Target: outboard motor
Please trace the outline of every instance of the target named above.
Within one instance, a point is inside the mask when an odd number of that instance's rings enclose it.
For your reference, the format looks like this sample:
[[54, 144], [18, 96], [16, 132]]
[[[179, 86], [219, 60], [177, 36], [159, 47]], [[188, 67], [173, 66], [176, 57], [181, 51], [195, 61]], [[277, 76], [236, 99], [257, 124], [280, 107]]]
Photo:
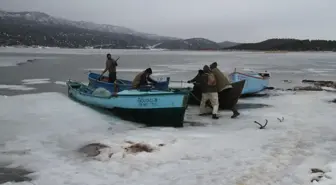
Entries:
[[264, 72], [257, 73], [262, 77], [265, 78], [270, 78], [270, 73], [266, 71]]

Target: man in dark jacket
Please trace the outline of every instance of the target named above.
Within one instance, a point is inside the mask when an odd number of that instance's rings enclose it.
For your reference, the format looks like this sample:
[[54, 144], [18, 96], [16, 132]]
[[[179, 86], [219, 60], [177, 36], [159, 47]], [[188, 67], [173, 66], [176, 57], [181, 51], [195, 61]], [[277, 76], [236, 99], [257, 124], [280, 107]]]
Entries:
[[117, 61], [112, 58], [111, 55], [112, 54], [107, 54], [107, 58], [105, 68], [103, 72], [101, 74], [101, 78], [107, 70], [109, 73], [109, 78], [108, 82], [111, 83], [112, 83], [117, 79], [116, 74], [116, 67], [118, 66]]
[[151, 82], [155, 84], [158, 83], [149, 76], [152, 74], [152, 70], [151, 68], [147, 68], [146, 70], [138, 74], [137, 75], [134, 79], [132, 83], [132, 87], [135, 88], [139, 88], [141, 86], [148, 85], [148, 82]]
[[202, 74], [204, 74], [203, 70], [199, 70], [197, 75], [192, 79], [186, 82], [189, 83], [200, 83], [202, 76], [201, 78]]
[[206, 106], [206, 102], [209, 100], [211, 102], [212, 108], [212, 118], [214, 119], [218, 119], [218, 117], [217, 115], [219, 106], [217, 89], [216, 85], [216, 81], [215, 77], [212, 73], [209, 67], [210, 66], [205, 65], [203, 68], [204, 73], [201, 76], [201, 84], [202, 97], [200, 105], [200, 115], [203, 115], [208, 113], [208, 107]]

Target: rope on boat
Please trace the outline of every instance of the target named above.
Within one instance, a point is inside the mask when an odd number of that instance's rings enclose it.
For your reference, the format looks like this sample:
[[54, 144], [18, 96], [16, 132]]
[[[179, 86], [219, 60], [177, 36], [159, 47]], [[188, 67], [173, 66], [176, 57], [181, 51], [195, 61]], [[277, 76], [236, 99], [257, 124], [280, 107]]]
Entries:
[[190, 93], [197, 101], [201, 102], [202, 101], [198, 99], [194, 94], [195, 93], [190, 92]]
[[120, 80], [117, 79], [116, 82], [118, 82], [122, 84], [122, 85], [126, 84]]

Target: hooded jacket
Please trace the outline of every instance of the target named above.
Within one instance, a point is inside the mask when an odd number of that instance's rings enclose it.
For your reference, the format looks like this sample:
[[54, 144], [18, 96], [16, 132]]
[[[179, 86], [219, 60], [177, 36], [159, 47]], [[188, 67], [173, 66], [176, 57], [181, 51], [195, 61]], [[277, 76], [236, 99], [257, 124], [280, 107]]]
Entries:
[[217, 92], [216, 79], [214, 75], [211, 71], [209, 67], [208, 66], [204, 66], [203, 69], [204, 72], [201, 77], [201, 87], [202, 93], [210, 93]]
[[217, 64], [215, 61], [214, 63], [210, 65], [211, 70], [214, 75], [216, 79], [216, 84], [218, 92], [220, 92], [224, 90], [225, 89], [232, 88], [232, 86], [229, 80], [224, 73], [223, 73], [217, 68]]

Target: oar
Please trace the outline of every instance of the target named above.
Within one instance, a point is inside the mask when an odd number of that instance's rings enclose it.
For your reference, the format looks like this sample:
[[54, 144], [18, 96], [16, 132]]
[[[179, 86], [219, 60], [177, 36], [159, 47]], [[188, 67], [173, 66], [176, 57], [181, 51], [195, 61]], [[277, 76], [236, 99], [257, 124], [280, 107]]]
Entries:
[[116, 60], [116, 63], [120, 58], [119, 56]]

